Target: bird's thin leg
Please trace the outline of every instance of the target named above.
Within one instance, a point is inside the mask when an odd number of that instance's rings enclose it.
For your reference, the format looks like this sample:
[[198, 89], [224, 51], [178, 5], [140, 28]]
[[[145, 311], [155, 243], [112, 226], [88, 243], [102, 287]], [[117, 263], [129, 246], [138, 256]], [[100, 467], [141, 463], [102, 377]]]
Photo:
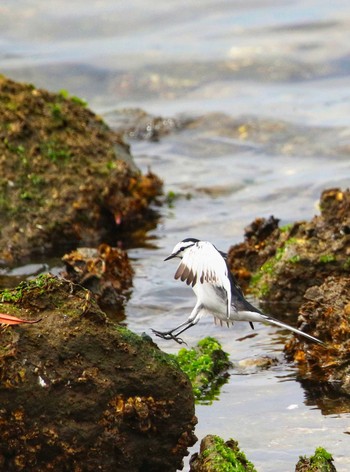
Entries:
[[[179, 337], [177, 336], [190, 328], [196, 324], [196, 322], [192, 321], [188, 321], [186, 326], [175, 334], [174, 333], [172, 334], [176, 337]], [[182, 339], [180, 338], [179, 338], [177, 339]]]
[[[192, 320], [187, 320], [187, 321], [168, 331], [163, 332], [152, 329], [152, 330], [156, 335], [156, 336], [160, 337], [164, 339], [170, 339], [174, 340], [180, 344], [184, 343], [184, 341], [180, 338], [178, 338], [178, 334], [182, 333], [184, 331], [189, 328], [194, 324]], [[180, 330], [178, 333], [174, 334], [179, 328]], [[184, 327], [182, 330], [180, 328]]]

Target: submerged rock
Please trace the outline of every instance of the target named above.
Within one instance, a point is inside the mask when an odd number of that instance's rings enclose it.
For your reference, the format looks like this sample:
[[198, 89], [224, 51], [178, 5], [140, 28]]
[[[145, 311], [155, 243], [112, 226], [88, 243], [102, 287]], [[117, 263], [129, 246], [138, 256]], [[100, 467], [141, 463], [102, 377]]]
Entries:
[[75, 284], [49, 276], [42, 276], [29, 282], [22, 282], [16, 289], [0, 291], [0, 312], [28, 319], [42, 318], [39, 323], [6, 328], [0, 334], [0, 469], [8, 471], [122, 471], [174, 471], [182, 466], [182, 458], [195, 441], [193, 431], [195, 423], [193, 394], [190, 382], [170, 356], [162, 352], [152, 343], [109, 321], [104, 313], [100, 310], [90, 292]]
[[135, 167], [127, 145], [123, 141], [120, 135], [116, 134], [77, 97], [69, 97], [66, 92], [54, 94], [27, 84], [20, 84], [0, 76], [0, 135], [0, 260], [5, 264], [20, 262], [36, 253], [45, 254], [63, 244], [74, 245], [78, 242], [91, 246], [107, 240], [116, 241], [124, 231], [142, 227], [154, 214], [150, 208], [150, 203], [161, 193], [162, 183], [153, 173], [143, 175]]
[[190, 472], [212, 472], [227, 471], [252, 472], [256, 472], [254, 465], [249, 461], [247, 459], [244, 453], [238, 448], [238, 442], [232, 439], [225, 442], [223, 439], [218, 436], [212, 435], [207, 435], [201, 442], [199, 454], [195, 454], [191, 457], [190, 466]]
[[115, 129], [122, 134], [126, 134], [131, 139], [155, 141], [159, 141], [159, 139], [171, 133], [181, 130], [191, 120], [183, 118], [172, 118], [150, 115], [143, 110], [138, 108], [130, 108], [113, 111], [109, 118], [114, 130]]

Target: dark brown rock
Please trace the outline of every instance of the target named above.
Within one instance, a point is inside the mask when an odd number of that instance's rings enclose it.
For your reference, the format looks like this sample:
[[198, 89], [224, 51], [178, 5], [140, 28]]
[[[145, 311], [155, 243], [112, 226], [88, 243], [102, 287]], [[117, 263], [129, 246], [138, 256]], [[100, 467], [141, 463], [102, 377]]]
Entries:
[[143, 176], [136, 168], [129, 151], [120, 134], [115, 133], [76, 97], [68, 97], [66, 93], [53, 94], [30, 85], [17, 83], [0, 76], [0, 263], [9, 264], [25, 260], [35, 254], [46, 254], [63, 244], [73, 246], [78, 242], [91, 246], [96, 245], [102, 241], [116, 241], [123, 236], [123, 232], [141, 228], [156, 216], [150, 205], [162, 191], [162, 182], [152, 173]]
[[0, 292], [0, 311], [30, 319], [43, 318], [39, 323], [4, 329], [0, 337], [0, 470], [13, 471], [127, 471], [174, 471], [181, 466], [183, 457], [195, 440], [193, 433], [195, 422], [192, 388], [187, 378], [168, 355], [162, 352], [148, 339], [144, 339], [109, 321], [106, 316], [98, 307], [90, 292], [75, 284], [49, 276], [44, 276], [22, 284], [17, 289]]
[[115, 314], [119, 312], [124, 313], [123, 307], [128, 297], [132, 284], [133, 270], [126, 252], [119, 248], [113, 248], [106, 244], [101, 244], [97, 249], [91, 248], [80, 248], [65, 255], [62, 259], [66, 266], [66, 271], [61, 275], [65, 278], [79, 284], [93, 292], [99, 305], [102, 309], [109, 310]]
[[[350, 192], [337, 189], [329, 189], [322, 193], [320, 202], [321, 214], [316, 216], [309, 222], [297, 222], [284, 228], [280, 228], [272, 224], [275, 220], [271, 221], [262, 219], [257, 220], [247, 229], [245, 242], [230, 248], [228, 259], [229, 265], [244, 288], [249, 288], [258, 298], [267, 302], [270, 311], [278, 313], [281, 309], [279, 302], [283, 303], [283, 311], [288, 310], [295, 313], [302, 302], [304, 293], [309, 287], [320, 284], [330, 275], [346, 275], [350, 273], [350, 233], [347, 229], [350, 225]], [[271, 231], [262, 231], [264, 227], [271, 228]]]
[[[336, 392], [350, 396], [350, 301], [349, 297], [350, 291], [350, 277], [336, 277], [332, 276], [327, 278], [321, 286], [316, 286], [307, 290], [304, 296], [305, 300], [300, 309], [298, 323], [300, 327], [307, 324], [315, 335], [326, 342], [326, 348], [315, 344], [310, 344], [306, 351], [304, 343], [296, 337], [290, 339], [285, 348], [286, 355], [298, 363], [301, 378], [326, 385]], [[345, 409], [349, 412], [349, 403]]]
[[[282, 229], [267, 220], [257, 220], [247, 229], [245, 242], [230, 249], [228, 261], [237, 278], [241, 282], [261, 300], [264, 301], [263, 309], [281, 319], [286, 312], [299, 312], [298, 327], [304, 331], [324, 341], [326, 346], [307, 343], [296, 337], [291, 338], [286, 347], [287, 356], [297, 362], [299, 367], [299, 379], [308, 390], [313, 402], [318, 404], [324, 412], [335, 411], [329, 400], [332, 394], [350, 396], [350, 307], [349, 303], [350, 281], [350, 190], [330, 189], [322, 192], [320, 203], [321, 214], [316, 216], [310, 222], [297, 222]], [[343, 398], [337, 402], [336, 411], [349, 411], [349, 400]], [[317, 396], [312, 393], [316, 385], [321, 393]], [[263, 230], [270, 227], [270, 231]]]

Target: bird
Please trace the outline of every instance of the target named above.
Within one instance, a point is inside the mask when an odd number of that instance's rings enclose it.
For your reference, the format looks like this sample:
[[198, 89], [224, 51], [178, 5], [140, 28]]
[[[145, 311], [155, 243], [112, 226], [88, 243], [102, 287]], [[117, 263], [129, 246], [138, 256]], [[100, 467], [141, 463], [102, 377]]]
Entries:
[[315, 337], [285, 323], [271, 316], [265, 314], [246, 300], [242, 291], [227, 265], [227, 254], [219, 250], [210, 241], [202, 241], [195, 238], [186, 238], [176, 244], [171, 254], [163, 260], [167, 261], [174, 258], [179, 258], [180, 262], [175, 273], [175, 279], [180, 279], [193, 289], [197, 298], [196, 304], [187, 320], [169, 331], [159, 331], [152, 329], [155, 335], [161, 338], [174, 340], [180, 344], [184, 343], [183, 339], [178, 336], [182, 333], [197, 324], [204, 315], [213, 315], [215, 323], [231, 325], [236, 321], [244, 321], [249, 322], [252, 329], [254, 329], [253, 322], [261, 322], [271, 324], [291, 331], [302, 336], [308, 340], [322, 345], [324, 343]]

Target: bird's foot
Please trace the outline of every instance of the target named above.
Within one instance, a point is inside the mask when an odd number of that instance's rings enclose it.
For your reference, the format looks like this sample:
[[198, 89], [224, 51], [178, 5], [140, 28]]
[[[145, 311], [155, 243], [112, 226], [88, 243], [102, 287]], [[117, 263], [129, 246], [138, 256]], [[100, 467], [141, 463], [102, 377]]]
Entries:
[[186, 344], [186, 342], [181, 338], [174, 335], [172, 331], [164, 332], [162, 332], [152, 329], [152, 332], [157, 336], [163, 339], [168, 340], [173, 340], [180, 344]]

